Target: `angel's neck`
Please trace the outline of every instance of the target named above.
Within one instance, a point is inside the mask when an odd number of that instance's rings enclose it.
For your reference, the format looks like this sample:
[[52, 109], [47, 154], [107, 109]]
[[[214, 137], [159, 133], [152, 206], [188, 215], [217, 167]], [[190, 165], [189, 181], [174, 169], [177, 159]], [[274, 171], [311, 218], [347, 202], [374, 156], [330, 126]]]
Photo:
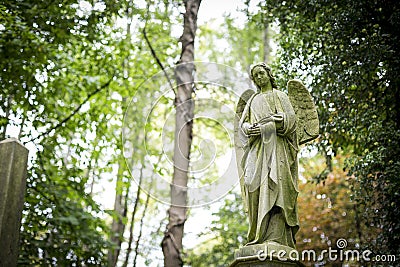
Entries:
[[265, 85], [261, 87], [260, 86], [260, 91], [263, 93], [272, 92], [273, 90], [272, 84], [270, 82]]

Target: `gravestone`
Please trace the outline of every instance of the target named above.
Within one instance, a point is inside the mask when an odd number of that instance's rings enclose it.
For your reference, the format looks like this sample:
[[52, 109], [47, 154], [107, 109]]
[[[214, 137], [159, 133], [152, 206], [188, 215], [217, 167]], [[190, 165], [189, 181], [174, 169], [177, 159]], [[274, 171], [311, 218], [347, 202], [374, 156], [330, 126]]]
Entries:
[[19, 234], [25, 193], [27, 171], [28, 149], [23, 146], [16, 138], [11, 138], [0, 142], [0, 266], [5, 266], [10, 267], [17, 266]]

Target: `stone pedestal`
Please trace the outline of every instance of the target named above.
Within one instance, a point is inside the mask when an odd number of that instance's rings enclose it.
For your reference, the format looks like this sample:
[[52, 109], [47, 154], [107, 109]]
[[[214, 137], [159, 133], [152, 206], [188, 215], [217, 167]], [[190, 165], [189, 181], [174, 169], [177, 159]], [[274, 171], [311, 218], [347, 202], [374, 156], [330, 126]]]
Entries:
[[14, 138], [11, 138], [0, 142], [0, 266], [5, 266], [10, 267], [17, 266], [19, 233], [20, 229], [23, 206], [24, 202], [25, 188], [27, 173], [28, 150]]
[[228, 267], [303, 267], [304, 265], [298, 262], [285, 261], [271, 260], [268, 259], [263, 261], [257, 259], [252, 259], [238, 258]]
[[284, 246], [274, 242], [268, 242], [263, 244], [257, 244], [243, 247], [235, 251], [235, 258], [234, 262], [229, 265], [229, 267], [302, 267], [305, 265], [298, 261], [297, 261], [299, 253], [294, 249], [290, 247]]

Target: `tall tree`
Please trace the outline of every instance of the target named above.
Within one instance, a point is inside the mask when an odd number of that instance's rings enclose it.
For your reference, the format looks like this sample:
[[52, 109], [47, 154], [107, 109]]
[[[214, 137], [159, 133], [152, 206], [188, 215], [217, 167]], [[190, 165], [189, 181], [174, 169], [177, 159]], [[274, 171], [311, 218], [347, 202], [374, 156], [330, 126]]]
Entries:
[[[107, 259], [109, 267], [116, 266], [120, 252], [125, 228], [125, 222], [127, 219], [128, 205], [130, 182], [124, 181], [124, 173], [126, 169], [124, 157], [121, 154], [118, 163], [118, 171], [116, 179], [113, 221], [111, 225], [110, 242], [114, 245], [109, 249]], [[131, 48], [131, 42], [132, 6], [132, 1], [129, 1], [126, 7], [125, 12], [127, 22], [126, 27], [126, 34], [125, 41], [127, 53], [123, 62], [122, 71], [126, 80], [129, 77], [130, 71], [128, 59], [129, 59]], [[124, 96], [122, 100], [122, 109], [126, 111], [127, 100]], [[129, 91], [130, 84], [125, 81], [126, 90]], [[138, 199], [135, 200], [135, 205], [138, 203]], [[122, 151], [122, 144], [120, 144], [120, 148]], [[140, 192], [139, 188], [137, 192]]]
[[[118, 165], [118, 171], [116, 179], [115, 195], [113, 215], [113, 220], [111, 225], [110, 236], [110, 241], [113, 245], [111, 247], [108, 252], [108, 267], [116, 266], [121, 249], [121, 245], [123, 241], [123, 236], [127, 219], [128, 203], [130, 184], [127, 180], [126, 175], [124, 178], [124, 172], [126, 172], [125, 161], [121, 155]], [[138, 198], [135, 202], [138, 202]], [[141, 191], [138, 189], [139, 193]]]
[[183, 265], [181, 254], [182, 248], [182, 241], [187, 210], [187, 191], [188, 175], [191, 145], [192, 141], [192, 132], [194, 113], [194, 100], [192, 96], [195, 88], [194, 79], [195, 66], [194, 65], [194, 43], [197, 27], [197, 16], [201, 0], [184, 0], [185, 7], [183, 33], [180, 39], [182, 49], [180, 59], [175, 69], [175, 77], [177, 84], [177, 88], [175, 98], [176, 116], [174, 152], [174, 170], [171, 188], [171, 205], [168, 211], [169, 217], [169, 222], [166, 229], [162, 243], [162, 248], [164, 256], [164, 264], [166, 267], [179, 266]]

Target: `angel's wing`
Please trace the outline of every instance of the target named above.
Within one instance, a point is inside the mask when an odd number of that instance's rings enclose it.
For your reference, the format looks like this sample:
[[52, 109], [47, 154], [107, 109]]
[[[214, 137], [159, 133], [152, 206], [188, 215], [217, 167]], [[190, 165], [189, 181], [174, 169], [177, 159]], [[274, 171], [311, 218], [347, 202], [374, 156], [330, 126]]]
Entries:
[[243, 133], [239, 126], [239, 123], [243, 113], [244, 109], [246, 106], [248, 101], [255, 92], [254, 90], [248, 89], [241, 95], [236, 107], [236, 114], [234, 124], [234, 136], [236, 160], [241, 187], [242, 195], [245, 211], [248, 211], [246, 199], [244, 197], [244, 178], [243, 176], [244, 172], [241, 166], [241, 162], [243, 157], [244, 151], [244, 143], [242, 139]]
[[298, 140], [299, 144], [303, 144], [312, 140], [319, 136], [319, 123], [318, 114], [312, 97], [306, 88], [301, 81], [297, 80], [290, 80], [287, 85], [288, 89], [288, 96], [296, 114], [297, 120], [297, 132]]

